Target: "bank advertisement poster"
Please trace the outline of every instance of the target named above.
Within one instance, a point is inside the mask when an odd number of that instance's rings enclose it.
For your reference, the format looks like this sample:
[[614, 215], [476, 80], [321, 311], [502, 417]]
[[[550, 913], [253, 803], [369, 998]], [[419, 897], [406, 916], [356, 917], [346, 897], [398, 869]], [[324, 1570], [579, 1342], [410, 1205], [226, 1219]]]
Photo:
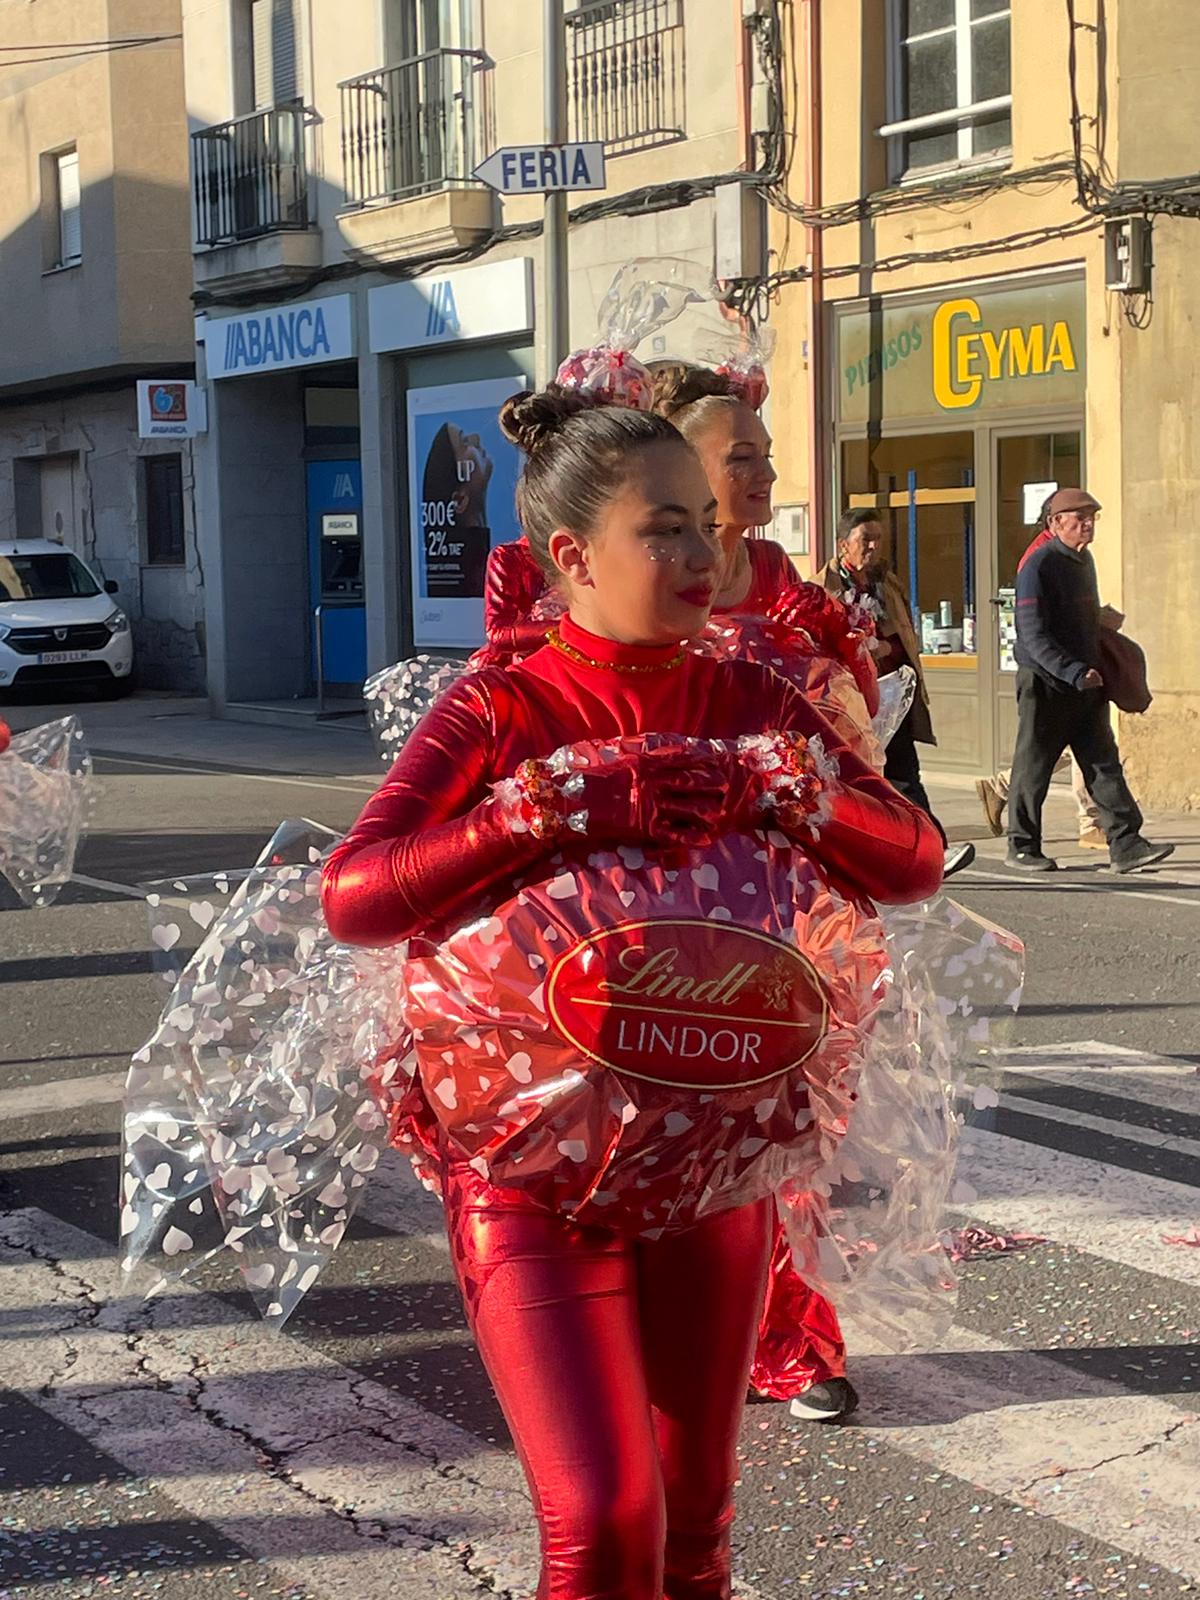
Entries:
[[502, 435], [497, 414], [504, 400], [528, 385], [518, 377], [413, 390], [408, 393], [408, 443], [414, 642], [417, 648], [475, 648], [484, 640], [484, 583], [489, 549], [520, 537], [515, 508], [515, 492], [521, 455]]

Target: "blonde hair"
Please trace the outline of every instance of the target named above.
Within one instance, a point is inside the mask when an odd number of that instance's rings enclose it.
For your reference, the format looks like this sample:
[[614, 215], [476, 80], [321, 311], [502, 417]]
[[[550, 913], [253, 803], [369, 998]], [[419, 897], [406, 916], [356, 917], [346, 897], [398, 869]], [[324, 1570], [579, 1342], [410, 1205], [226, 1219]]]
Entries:
[[653, 380], [652, 409], [669, 420], [691, 443], [706, 430], [718, 413], [744, 403], [727, 375], [710, 369], [675, 360], [661, 360], [648, 364]]

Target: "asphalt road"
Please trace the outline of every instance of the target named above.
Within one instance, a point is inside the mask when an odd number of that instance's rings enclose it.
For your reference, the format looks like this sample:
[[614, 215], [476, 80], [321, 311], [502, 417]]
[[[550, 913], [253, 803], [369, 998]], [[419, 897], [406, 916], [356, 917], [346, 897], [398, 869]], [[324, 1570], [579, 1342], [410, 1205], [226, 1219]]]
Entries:
[[[333, 734], [296, 736], [173, 724], [148, 743], [143, 726], [96, 716], [100, 805], [73, 883], [49, 910], [0, 910], [0, 1597], [312, 1598], [525, 1596], [534, 1585], [532, 1521], [501, 1419], [465, 1330], [436, 1211], [396, 1160], [375, 1179], [351, 1235], [282, 1338], [264, 1333], [240, 1287], [226, 1277], [146, 1303], [114, 1271], [120, 1075], [150, 1030], [166, 992], [150, 958], [144, 905], [120, 886], [248, 864], [281, 817], [305, 816], [342, 830], [375, 782], [361, 742]], [[852, 1372], [864, 1399], [854, 1425], [824, 1430], [792, 1419], [782, 1405], [747, 1408], [736, 1542], [740, 1593], [746, 1600], [1066, 1596], [1163, 1597], [1199, 1588], [1200, 1248], [1163, 1243], [1200, 1226], [1200, 1032], [1194, 955], [1200, 934], [1200, 829], [1180, 828], [1180, 855], [1158, 874], [1118, 883], [1089, 862], [1056, 881], [1014, 881], [989, 855], [954, 884], [958, 899], [1027, 940], [1030, 974], [996, 1131], [979, 1136], [972, 1172], [979, 1197], [960, 1220], [1043, 1236], [1047, 1242], [965, 1265], [956, 1327], [936, 1351], [894, 1356], [851, 1334]], [[952, 834], [975, 829], [973, 799], [960, 788], [936, 792]], [[12, 718], [22, 726], [54, 713], [30, 707]]]

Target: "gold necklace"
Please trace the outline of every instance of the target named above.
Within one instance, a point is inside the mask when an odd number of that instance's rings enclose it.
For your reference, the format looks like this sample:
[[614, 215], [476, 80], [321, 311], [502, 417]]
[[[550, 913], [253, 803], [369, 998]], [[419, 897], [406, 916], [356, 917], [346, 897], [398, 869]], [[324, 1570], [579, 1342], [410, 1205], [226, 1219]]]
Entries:
[[563, 640], [558, 629], [553, 627], [548, 636], [548, 643], [575, 663], [602, 670], [610, 670], [618, 673], [640, 675], [663, 672], [676, 669], [684, 663], [687, 652], [681, 647], [672, 657], [660, 662], [647, 664], [638, 663], [607, 662], [589, 656]]

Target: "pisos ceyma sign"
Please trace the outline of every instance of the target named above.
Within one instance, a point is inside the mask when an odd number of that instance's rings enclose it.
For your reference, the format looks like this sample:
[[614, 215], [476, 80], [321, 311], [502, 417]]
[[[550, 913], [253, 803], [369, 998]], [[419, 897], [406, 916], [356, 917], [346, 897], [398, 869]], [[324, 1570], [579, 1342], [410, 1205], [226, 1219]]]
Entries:
[[1072, 374], [1079, 367], [1069, 324], [1065, 318], [1013, 323], [995, 328], [986, 327], [978, 300], [964, 296], [940, 304], [933, 316], [932, 337], [933, 382], [935, 400], [946, 411], [973, 407], [981, 400], [984, 384], [1007, 378], [1041, 377], [1059, 371]]
[[972, 288], [937, 298], [886, 299], [871, 310], [857, 305], [838, 318], [839, 419], [846, 423], [995, 411], [1021, 407], [1083, 404], [1086, 348], [1084, 285], [1082, 279], [1042, 281], [997, 289]]

